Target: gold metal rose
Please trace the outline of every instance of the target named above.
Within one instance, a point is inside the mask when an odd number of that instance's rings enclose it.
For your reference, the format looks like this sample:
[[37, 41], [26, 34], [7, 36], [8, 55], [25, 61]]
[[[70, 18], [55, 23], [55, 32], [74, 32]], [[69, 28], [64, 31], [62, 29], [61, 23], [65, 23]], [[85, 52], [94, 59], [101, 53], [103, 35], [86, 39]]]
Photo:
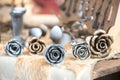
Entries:
[[29, 38], [26, 42], [26, 46], [30, 52], [30, 54], [42, 54], [42, 52], [43, 52], [45, 47], [45, 43], [39, 40], [41, 39], [34, 37], [31, 38]]
[[108, 56], [110, 52], [111, 48], [110, 49], [112, 42], [113, 44], [113, 41], [112, 37], [103, 30], [98, 30], [94, 32], [93, 36], [90, 37], [89, 41], [90, 49], [92, 54], [92, 58], [103, 58]]

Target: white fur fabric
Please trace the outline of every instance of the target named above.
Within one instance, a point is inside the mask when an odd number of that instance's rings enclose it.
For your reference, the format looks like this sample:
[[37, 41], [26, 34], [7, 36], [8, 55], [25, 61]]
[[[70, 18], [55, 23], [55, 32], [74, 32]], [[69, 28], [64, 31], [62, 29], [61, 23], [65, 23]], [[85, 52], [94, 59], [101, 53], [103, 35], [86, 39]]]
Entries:
[[92, 80], [92, 74], [94, 67], [97, 62], [97, 61], [105, 59], [108, 59], [112, 57], [117, 53], [120, 53], [117, 51], [113, 51], [107, 58], [99, 59], [95, 59], [81, 60], [77, 60], [72, 57], [73, 56], [68, 56], [64, 61], [62, 64], [55, 66], [50, 65], [50, 64], [45, 61], [44, 56], [37, 55], [27, 56], [24, 55], [17, 58], [14, 57], [0, 56], [0, 80], [57, 80], [55, 79], [60, 80]]
[[15, 57], [1, 56], [0, 57], [0, 80], [13, 80], [15, 71], [16, 58]]
[[16, 64], [15, 80], [57, 80], [55, 79], [60, 80], [92, 80], [92, 75], [91, 75], [95, 64], [97, 61], [97, 59], [91, 59], [83, 61], [79, 60], [74, 60], [76, 59], [70, 58], [66, 59], [63, 63], [57, 66], [52, 66], [46, 62], [42, 56], [38, 56], [32, 55], [34, 56], [23, 56], [19, 57], [19, 58]]

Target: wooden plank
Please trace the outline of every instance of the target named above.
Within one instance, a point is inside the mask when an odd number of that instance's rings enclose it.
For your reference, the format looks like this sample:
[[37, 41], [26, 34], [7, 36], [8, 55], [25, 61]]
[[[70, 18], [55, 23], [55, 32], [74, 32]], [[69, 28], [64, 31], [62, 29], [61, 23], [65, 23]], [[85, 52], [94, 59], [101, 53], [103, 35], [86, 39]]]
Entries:
[[[101, 61], [97, 63], [94, 69], [93, 74], [93, 79], [94, 79], [108, 75], [113, 73], [120, 72], [120, 58], [120, 54], [116, 56], [119, 58], [119, 59], [107, 60]], [[118, 12], [116, 16], [115, 25], [110, 29], [109, 34], [111, 34], [113, 36], [114, 42], [112, 46], [112, 49], [115, 50], [120, 50], [120, 39], [119, 41], [120, 37], [119, 38], [120, 32], [119, 24], [120, 16], [120, 5], [118, 11]]]
[[93, 79], [94, 79], [105, 76], [110, 74], [115, 73], [120, 71], [120, 54], [118, 55], [117, 55], [119, 59], [114, 59], [101, 61], [96, 64], [93, 72]]

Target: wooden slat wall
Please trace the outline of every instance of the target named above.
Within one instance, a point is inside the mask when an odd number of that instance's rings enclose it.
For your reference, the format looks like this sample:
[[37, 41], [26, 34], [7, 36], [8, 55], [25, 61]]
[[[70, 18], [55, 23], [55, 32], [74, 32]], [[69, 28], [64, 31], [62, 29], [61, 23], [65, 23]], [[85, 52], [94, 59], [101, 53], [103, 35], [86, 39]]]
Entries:
[[[109, 28], [113, 26], [115, 22], [116, 17], [118, 9], [118, 6], [120, 1], [118, 0], [112, 0], [112, 2], [107, 13], [107, 14], [106, 18], [108, 19], [110, 13], [110, 9], [113, 8], [112, 11], [111, 17], [109, 23], [106, 19], [104, 27], [102, 28], [106, 31], [110, 29]], [[61, 9], [61, 12], [62, 16], [61, 14], [62, 23], [65, 24], [69, 23], [71, 21], [75, 21], [80, 19], [78, 18], [77, 14], [79, 10], [78, 11], [79, 5], [81, 0], [78, 0], [77, 7], [77, 12], [76, 13], [72, 13], [71, 11], [71, 15], [72, 16], [68, 17], [65, 15], [66, 11], [62, 11]], [[87, 21], [86, 23], [88, 28], [88, 32], [91, 33], [92, 33], [97, 29], [93, 29], [92, 26], [94, 21], [96, 17], [96, 12], [98, 9], [101, 3], [101, 0], [97, 0], [97, 2], [94, 13], [94, 20], [92, 21]], [[103, 6], [100, 14], [99, 21], [101, 25], [101, 23], [104, 17], [104, 13], [107, 6], [109, 0], [104, 0]], [[90, 0], [90, 4], [88, 13], [86, 14], [89, 15], [90, 11], [90, 10], [92, 7], [95, 1], [96, 0]], [[71, 0], [67, 0], [66, 10], [67, 8], [68, 10], [69, 2]], [[72, 6], [71, 10], [73, 8], [74, 0], [71, 6]], [[99, 28], [101, 28], [100, 25]], [[86, 2], [87, 0], [84, 1]], [[84, 5], [85, 7], [85, 4]]]

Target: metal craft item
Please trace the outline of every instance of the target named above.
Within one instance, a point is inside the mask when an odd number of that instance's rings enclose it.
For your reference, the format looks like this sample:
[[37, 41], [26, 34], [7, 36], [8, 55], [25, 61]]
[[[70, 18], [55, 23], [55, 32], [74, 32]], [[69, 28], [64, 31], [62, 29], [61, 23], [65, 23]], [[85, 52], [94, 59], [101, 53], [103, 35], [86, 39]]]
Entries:
[[90, 49], [92, 55], [90, 56], [93, 58], [103, 58], [107, 57], [110, 53], [111, 49], [111, 46], [113, 42], [113, 39], [111, 35], [106, 33], [104, 30], [99, 29], [95, 31], [93, 35], [94, 36], [91, 36], [89, 41]]
[[75, 58], [83, 60], [87, 59], [91, 57], [91, 53], [88, 45], [87, 42], [83, 42], [85, 41], [81, 42], [78, 42], [80, 43], [74, 42], [71, 44], [72, 48], [72, 53]]
[[49, 45], [46, 49], [44, 53], [44, 54], [46, 61], [52, 65], [56, 65], [61, 64], [64, 60], [66, 53], [65, 54], [65, 49], [59, 44], [51, 44], [53, 45]]
[[26, 42], [26, 46], [30, 53], [28, 54], [33, 55], [42, 55], [44, 50], [46, 46], [45, 43], [38, 38], [36, 37], [31, 37], [27, 39]]
[[23, 7], [18, 7], [20, 8], [13, 8], [10, 14], [11, 16], [12, 22], [13, 34], [14, 38], [16, 36], [20, 36], [21, 33], [23, 28], [23, 16], [26, 11], [27, 10]]
[[16, 57], [21, 55], [23, 51], [24, 45], [24, 40], [20, 37], [14, 37], [14, 38], [7, 42], [4, 48], [6, 53], [10, 56], [12, 57]]

